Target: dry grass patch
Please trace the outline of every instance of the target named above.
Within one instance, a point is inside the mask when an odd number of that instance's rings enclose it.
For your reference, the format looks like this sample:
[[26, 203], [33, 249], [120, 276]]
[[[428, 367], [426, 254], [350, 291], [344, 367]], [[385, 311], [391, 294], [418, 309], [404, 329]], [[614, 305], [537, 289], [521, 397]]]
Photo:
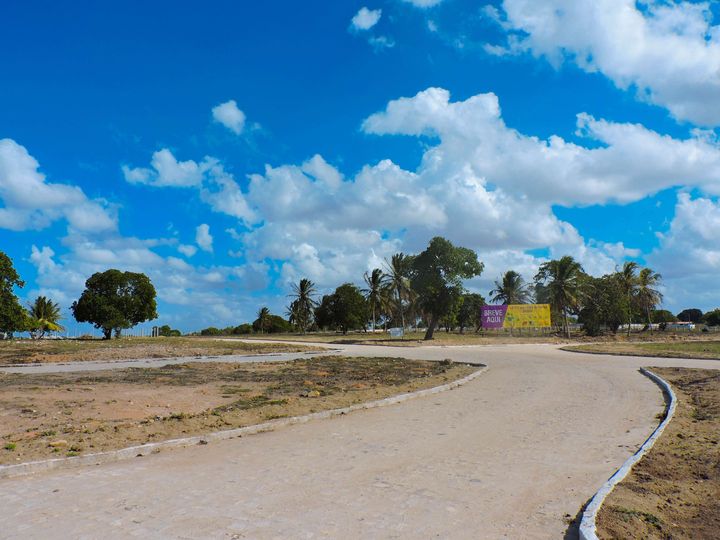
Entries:
[[564, 347], [565, 350], [581, 352], [636, 356], [708, 359], [720, 359], [720, 341], [716, 340], [689, 339], [683, 340], [673, 340], [654, 342], [601, 343], [580, 345]]
[[336, 356], [274, 363], [190, 363], [153, 368], [136, 368], [103, 371], [45, 374], [0, 374], [0, 445], [6, 445], [0, 452], [0, 463], [6, 464], [67, 455], [78, 455], [256, 424], [267, 420], [341, 407], [437, 385], [465, 376], [478, 368], [446, 362], [415, 361], [395, 358], [349, 358]]
[[598, 516], [598, 536], [603, 539], [647, 538], [652, 539], [685, 539], [716, 538], [720, 527], [720, 371], [676, 368], [651, 368], [672, 385], [678, 398], [678, 405], [675, 416], [653, 448], [607, 498]]
[[262, 343], [246, 343], [238, 341], [197, 338], [124, 338], [116, 340], [16, 340], [0, 341], [0, 365], [45, 362], [95, 361], [204, 356], [247, 355], [273, 353], [311, 351], [316, 349], [301, 345]]

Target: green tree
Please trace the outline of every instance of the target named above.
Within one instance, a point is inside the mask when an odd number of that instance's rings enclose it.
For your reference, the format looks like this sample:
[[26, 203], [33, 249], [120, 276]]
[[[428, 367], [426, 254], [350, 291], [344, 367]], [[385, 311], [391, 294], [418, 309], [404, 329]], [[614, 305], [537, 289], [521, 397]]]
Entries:
[[638, 267], [637, 262], [629, 261], [624, 263], [622, 270], [618, 272], [621, 285], [627, 301], [626, 303], [627, 307], [626, 313], [627, 335], [630, 336], [630, 326], [632, 322], [633, 302], [635, 296], [637, 292], [638, 284], [637, 276], [636, 274]]
[[297, 326], [303, 334], [305, 333], [312, 323], [313, 312], [318, 303], [313, 299], [316, 292], [315, 285], [310, 279], [302, 278], [298, 284], [292, 284], [293, 291], [291, 295], [294, 299], [288, 310], [292, 318], [291, 322]]
[[324, 295], [319, 305], [315, 311], [315, 320], [318, 328], [326, 330], [334, 326], [334, 322], [332, 310], [333, 295]]
[[270, 334], [277, 333], [287, 333], [292, 330], [292, 326], [287, 320], [282, 318], [281, 316], [272, 314], [269, 311], [265, 314], [258, 313], [258, 318], [253, 324], [253, 328], [256, 332], [261, 330], [262, 326], [262, 332]]
[[504, 305], [517, 304], [526, 304], [530, 299], [531, 295], [527, 285], [520, 274], [512, 270], [508, 270], [503, 276], [501, 281], [494, 281], [495, 287], [490, 293], [494, 297], [490, 298], [492, 302], [500, 302]]
[[708, 312], [704, 314], [703, 318], [703, 322], [708, 326], [720, 326], [720, 308], [713, 310]]
[[378, 307], [383, 303], [383, 287], [386, 281], [385, 276], [380, 268], [374, 268], [371, 273], [365, 272], [364, 278], [367, 288], [362, 290], [368, 303], [369, 303], [372, 315], [372, 327], [373, 333], [376, 329], [376, 314]]
[[441, 318], [449, 312], [463, 292], [462, 281], [480, 275], [485, 265], [479, 261], [475, 252], [467, 248], [454, 246], [449, 240], [441, 237], [435, 237], [430, 242], [426, 250], [413, 258], [412, 265], [411, 284], [413, 290], [417, 293], [419, 306], [429, 315], [429, 323], [424, 339], [428, 340], [432, 339], [434, 330]]
[[267, 332], [270, 322], [270, 312], [268, 307], [262, 307], [258, 312], [256, 321], [253, 322], [253, 328], [260, 332], [261, 334]]
[[28, 320], [27, 315], [13, 291], [14, 287], [22, 288], [24, 284], [14, 267], [11, 259], [4, 253], [0, 251], [0, 332], [11, 334], [12, 332], [25, 330], [28, 326]]
[[662, 310], [653, 310], [651, 313], [651, 323], [673, 323], [678, 321], [678, 318], [668, 310], [660, 309]]
[[481, 309], [485, 304], [485, 300], [480, 294], [474, 293], [468, 293], [463, 296], [463, 301], [457, 316], [457, 321], [460, 328], [460, 333], [464, 333], [464, 328], [468, 326], [474, 327], [476, 332], [481, 328]]
[[63, 331], [64, 329], [60, 322], [62, 318], [59, 305], [44, 296], [38, 296], [34, 302], [28, 305], [29, 321], [29, 325], [31, 336], [35, 339], [43, 338], [46, 332], [57, 331]]
[[158, 332], [159, 336], [166, 337], [178, 337], [182, 335], [182, 334], [179, 330], [173, 329], [167, 324], [159, 327]]
[[394, 301], [397, 318], [400, 322], [403, 328], [405, 328], [405, 302], [409, 301], [411, 297], [412, 289], [410, 281], [410, 274], [413, 262], [413, 257], [400, 253], [396, 253], [391, 257], [390, 261], [386, 261], [387, 286], [391, 292]]
[[350, 283], [345, 283], [337, 288], [333, 294], [330, 303], [330, 311], [332, 320], [335, 326], [341, 329], [344, 335], [351, 329], [365, 328], [368, 318], [368, 305], [359, 288]]
[[86, 282], [86, 287], [79, 300], [72, 304], [71, 309], [75, 318], [79, 322], [88, 322], [102, 330], [105, 339], [110, 339], [113, 331], [118, 338], [122, 329], [130, 328], [140, 323], [157, 318], [156, 291], [149, 278], [144, 273], [122, 272], [115, 269], [111, 269], [106, 271], [93, 274]]
[[703, 313], [700, 309], [694, 308], [685, 309], [677, 314], [677, 318], [681, 321], [686, 322], [700, 323], [703, 317]]
[[560, 259], [554, 260], [543, 263], [535, 277], [535, 281], [544, 287], [543, 294], [547, 296], [552, 307], [562, 318], [562, 324], [567, 337], [570, 337], [568, 314], [570, 310], [578, 310], [582, 294], [582, 288], [584, 272], [582, 266], [570, 256], [564, 256]]
[[[639, 306], [647, 316], [648, 325], [652, 332], [652, 313], [657, 305], [662, 302], [663, 296], [657, 289], [662, 277], [659, 273], [655, 272], [649, 268], [643, 268], [639, 273], [637, 278], [636, 293], [637, 302]], [[671, 322], [669, 321], [661, 321], [664, 322]]]
[[582, 323], [586, 333], [591, 336], [600, 335], [603, 325], [615, 334], [626, 317], [626, 306], [627, 300], [618, 274], [614, 273], [597, 278], [586, 275], [582, 280], [582, 296], [584, 300], [583, 305], [579, 312], [578, 322]]

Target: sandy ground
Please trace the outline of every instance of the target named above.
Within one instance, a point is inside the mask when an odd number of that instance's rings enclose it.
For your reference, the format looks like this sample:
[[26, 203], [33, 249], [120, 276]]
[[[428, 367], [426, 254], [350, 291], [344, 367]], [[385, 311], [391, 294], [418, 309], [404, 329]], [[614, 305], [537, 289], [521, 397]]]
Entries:
[[[484, 362], [491, 367], [483, 376], [456, 390], [394, 406], [296, 426], [246, 438], [168, 452], [124, 462], [0, 481], [0, 530], [5, 538], [369, 538], [563, 538], [569, 519], [655, 428], [664, 401], [657, 386], [636, 371], [649, 360], [645, 358], [600, 356], [558, 351], [554, 346], [508, 345], [491, 347], [434, 347], [394, 349], [392, 356]], [[720, 368], [720, 361], [653, 359], [651, 364]], [[345, 355], [388, 356], [388, 348], [341, 346]]]
[[4, 465], [98, 452], [258, 424], [272, 419], [338, 408], [441, 385], [468, 375], [479, 368], [472, 366], [391, 358], [345, 358], [334, 356], [318, 356], [289, 362], [238, 363], [194, 362], [179, 365], [172, 363], [160, 368], [140, 368], [30, 374], [0, 373], [0, 465]]
[[598, 536], [602, 539], [618, 539], [631, 538], [692, 540], [718, 537], [720, 523], [720, 370], [675, 368], [652, 368], [673, 386], [678, 402], [674, 417], [661, 437], [649, 452], [607, 498], [598, 516]]
[[141, 358], [164, 358], [262, 354], [310, 351], [314, 348], [297, 344], [281, 343], [264, 343], [259, 340], [248, 343], [236, 340], [224, 340], [212, 338], [191, 338], [183, 337], [163, 338], [139, 338], [131, 337], [111, 340], [65, 340], [57, 339], [29, 340], [25, 339], [9, 340], [0, 340], [0, 366], [63, 362], [130, 360]]

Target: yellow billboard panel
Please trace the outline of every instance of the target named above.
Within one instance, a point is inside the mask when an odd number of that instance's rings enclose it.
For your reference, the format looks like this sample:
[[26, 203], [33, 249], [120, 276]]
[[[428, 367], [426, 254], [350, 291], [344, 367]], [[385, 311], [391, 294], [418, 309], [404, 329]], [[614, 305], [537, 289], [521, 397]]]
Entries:
[[551, 327], [551, 313], [549, 304], [516, 304], [512, 305], [508, 305], [503, 326], [505, 328], [544, 328]]

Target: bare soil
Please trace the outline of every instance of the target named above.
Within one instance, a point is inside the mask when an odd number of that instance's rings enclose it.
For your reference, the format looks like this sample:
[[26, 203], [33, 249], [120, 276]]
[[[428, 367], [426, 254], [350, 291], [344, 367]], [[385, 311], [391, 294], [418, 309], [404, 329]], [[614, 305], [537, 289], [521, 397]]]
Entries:
[[167, 358], [218, 355], [248, 355], [274, 353], [310, 351], [314, 348], [293, 344], [247, 343], [238, 341], [198, 338], [161, 338], [125, 338], [109, 340], [18, 340], [0, 341], [0, 365], [32, 363], [80, 361], [128, 360], [143, 358]]
[[653, 448], [615, 489], [607, 499], [598, 516], [598, 532], [601, 539], [645, 538], [650, 539], [695, 539], [716, 538], [720, 529], [720, 370], [672, 368], [651, 368], [672, 385], [678, 398], [678, 405], [675, 416]]
[[349, 358], [333, 356], [274, 363], [190, 363], [153, 368], [134, 368], [108, 371], [43, 374], [0, 374], [0, 463], [7, 464], [60, 456], [72, 456], [250, 425], [277, 418], [336, 408], [441, 384], [468, 374], [478, 368], [447, 362], [434, 362], [389, 358]]

